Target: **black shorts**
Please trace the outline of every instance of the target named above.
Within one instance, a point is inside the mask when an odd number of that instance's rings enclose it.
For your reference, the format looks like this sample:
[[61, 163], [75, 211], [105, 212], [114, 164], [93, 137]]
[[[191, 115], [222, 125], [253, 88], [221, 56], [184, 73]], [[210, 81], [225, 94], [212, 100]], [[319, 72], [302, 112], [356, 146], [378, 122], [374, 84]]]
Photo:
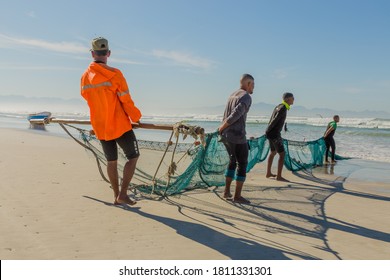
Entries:
[[283, 139], [281, 137], [277, 137], [272, 139], [268, 138], [270, 146], [270, 148], [271, 152], [276, 151], [277, 153], [281, 153], [285, 152], [285, 150], [283, 144]]
[[100, 140], [107, 161], [116, 161], [118, 158], [118, 152], [117, 143], [121, 147], [124, 152], [127, 159], [131, 159], [139, 157], [140, 153], [139, 152], [138, 143], [133, 130], [130, 130], [119, 137], [119, 138], [107, 141], [105, 140]]

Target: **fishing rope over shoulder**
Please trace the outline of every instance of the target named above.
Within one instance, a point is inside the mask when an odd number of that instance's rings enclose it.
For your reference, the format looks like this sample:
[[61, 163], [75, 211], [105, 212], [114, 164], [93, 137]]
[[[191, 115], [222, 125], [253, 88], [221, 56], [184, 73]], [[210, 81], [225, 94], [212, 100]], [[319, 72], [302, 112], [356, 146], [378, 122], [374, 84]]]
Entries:
[[[182, 122], [171, 125], [133, 124], [135, 128], [158, 129], [171, 131], [168, 142], [138, 140], [138, 145], [141, 153], [131, 184], [132, 189], [166, 196], [176, 194], [193, 189], [214, 186], [223, 186], [225, 182], [225, 174], [226, 168], [229, 163], [229, 157], [225, 147], [220, 141], [217, 132], [205, 133], [204, 129], [198, 126], [192, 126]], [[326, 148], [323, 137], [313, 141], [295, 141], [283, 139], [283, 144], [286, 152], [284, 164], [288, 170], [293, 171], [313, 168], [322, 164]], [[63, 120], [51, 118], [46, 122], [58, 122], [67, 133], [71, 137], [95, 157], [100, 174], [105, 181], [109, 182], [104, 174], [101, 165], [108, 165], [99, 142], [91, 131], [72, 126], [71, 123], [88, 124], [88, 121]], [[250, 172], [253, 167], [267, 158], [270, 148], [265, 135], [248, 140], [249, 149], [247, 171]], [[119, 149], [118, 166], [122, 171], [126, 160], [125, 155]], [[77, 131], [80, 136], [74, 136], [69, 130]], [[194, 141], [187, 139], [189, 135]]]

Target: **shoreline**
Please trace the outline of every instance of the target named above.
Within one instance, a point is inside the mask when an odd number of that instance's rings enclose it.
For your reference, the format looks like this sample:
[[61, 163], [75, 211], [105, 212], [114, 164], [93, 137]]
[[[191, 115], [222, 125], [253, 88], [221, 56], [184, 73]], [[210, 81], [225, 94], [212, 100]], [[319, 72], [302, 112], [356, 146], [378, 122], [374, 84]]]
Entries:
[[[10, 127], [0, 127], [0, 129], [13, 129], [26, 132], [40, 134], [54, 137], [69, 138], [69, 137], [60, 126], [55, 124], [51, 124], [49, 128], [42, 129], [29, 127], [28, 123], [23, 127], [16, 127], [18, 128]], [[136, 136], [138, 140], [145, 140], [160, 141], [164, 142], [168, 140], [170, 133], [166, 131], [150, 130], [146, 129], [135, 129]], [[390, 168], [390, 162], [372, 159], [367, 159], [355, 157], [351, 157], [350, 160], [354, 160], [361, 161], [363, 165], [364, 162], [369, 163], [371, 162], [375, 164], [383, 164]], [[82, 128], [86, 129], [90, 129], [90, 126], [83, 126]], [[206, 133], [212, 133], [212, 131], [206, 131]], [[138, 134], [141, 132], [140, 136]]]
[[[390, 149], [387, 148], [390, 137], [390, 130], [386, 124], [381, 129], [367, 127], [367, 120], [359, 119], [342, 119], [346, 122], [345, 126], [341, 125], [336, 134], [337, 153], [341, 156], [347, 157], [351, 157], [356, 159], [360, 158], [364, 160], [385, 162], [390, 164]], [[322, 126], [318, 120], [306, 121], [311, 118], [301, 117], [294, 120], [287, 120], [289, 128], [287, 132], [282, 132], [282, 137], [288, 140], [297, 141], [313, 141], [319, 139], [323, 134], [326, 126]], [[201, 115], [188, 118], [176, 115], [167, 117], [155, 116], [144, 116], [145, 123], [166, 124], [173, 124], [179, 121], [185, 121], [191, 124], [200, 126], [204, 128], [206, 132], [211, 133], [215, 131], [221, 122], [211, 117]], [[15, 128], [28, 129], [29, 125], [26, 119], [26, 114], [18, 114], [18, 116], [5, 116], [0, 113], [0, 128]], [[247, 124], [247, 138], [263, 136], [267, 122], [253, 122], [249, 121]], [[166, 141], [170, 135], [165, 135], [161, 132], [154, 131], [138, 130], [136, 134], [137, 138], [158, 141], [162, 139]], [[48, 134], [56, 134], [67, 138], [66, 134], [57, 124], [51, 124], [45, 127]], [[85, 119], [85, 117], [76, 116], [71, 113], [63, 113], [63, 117], [68, 118]], [[378, 120], [374, 119], [372, 124], [377, 125]], [[382, 121], [390, 124], [390, 120], [384, 120]], [[88, 125], [84, 127], [88, 130]]]
[[[62, 260], [95, 259], [137, 259], [141, 260], [162, 259], [166, 260], [179, 259], [187, 260], [264, 259], [376, 260], [389, 258], [390, 226], [390, 182], [366, 182], [380, 175], [361, 177], [371, 172], [388, 173], [388, 165], [372, 162], [365, 167], [347, 159], [334, 165], [334, 174], [327, 174], [324, 169], [316, 168], [312, 173], [304, 172], [293, 173], [284, 169], [284, 176], [292, 182], [286, 183], [264, 178], [265, 162], [257, 164], [249, 174], [242, 194], [252, 201], [252, 205], [239, 205], [224, 200], [221, 195], [224, 188], [212, 188], [194, 190], [165, 198], [137, 192], [135, 196], [139, 203], [134, 207], [113, 206], [112, 192], [108, 184], [101, 179], [94, 160], [73, 139], [19, 130], [0, 128], [2, 136], [0, 142], [3, 148], [0, 152], [1, 193], [0, 204], [1, 214], [0, 259], [58, 259]], [[378, 165], [383, 167], [376, 171]]]

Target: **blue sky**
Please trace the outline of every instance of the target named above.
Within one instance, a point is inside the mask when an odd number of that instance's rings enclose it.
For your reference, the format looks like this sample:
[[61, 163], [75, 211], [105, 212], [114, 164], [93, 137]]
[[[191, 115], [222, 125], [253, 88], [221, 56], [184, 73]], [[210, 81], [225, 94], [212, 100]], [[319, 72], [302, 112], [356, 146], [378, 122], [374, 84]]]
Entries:
[[80, 98], [79, 85], [80, 77], [91, 60], [89, 52], [91, 39], [101, 35], [108, 39], [112, 53], [109, 64], [122, 70], [127, 79], [132, 96], [141, 111], [150, 112], [178, 107], [196, 107], [224, 105], [228, 96], [239, 87], [240, 74], [251, 73], [255, 78], [256, 86], [252, 102], [279, 103], [282, 92], [291, 91], [296, 95], [296, 104], [309, 108], [322, 107], [340, 110], [382, 110], [390, 112], [387, 100], [390, 95], [390, 1], [370, 0], [289, 0], [200, 0], [88, 1], [17, 0], [9, 1], [0, 0], [1, 5], [0, 16], [0, 74], [1, 78], [0, 95], [18, 95], [42, 97]]

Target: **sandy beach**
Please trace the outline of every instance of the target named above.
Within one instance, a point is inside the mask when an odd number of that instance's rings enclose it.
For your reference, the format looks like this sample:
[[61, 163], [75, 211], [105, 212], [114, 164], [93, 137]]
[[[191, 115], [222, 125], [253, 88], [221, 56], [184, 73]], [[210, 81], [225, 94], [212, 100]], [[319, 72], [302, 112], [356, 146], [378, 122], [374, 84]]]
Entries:
[[258, 164], [248, 175], [243, 195], [252, 201], [251, 205], [232, 204], [222, 198], [222, 188], [212, 188], [196, 190], [165, 198], [136, 192], [135, 198], [139, 202], [133, 207], [113, 206], [112, 192], [107, 183], [102, 180], [96, 167], [95, 160], [70, 138], [58, 137], [30, 131], [0, 128], [0, 155], [0, 258], [8, 260], [60, 260], [97, 259], [178, 260], [272, 259], [281, 260], [294, 259], [317, 260], [383, 260], [390, 259], [390, 197], [389, 164], [375, 164], [363, 167], [359, 160], [340, 161], [332, 168], [328, 166], [319, 168], [311, 172], [291, 173], [285, 169], [284, 176], [292, 182], [285, 183], [265, 178], [265, 162]]

